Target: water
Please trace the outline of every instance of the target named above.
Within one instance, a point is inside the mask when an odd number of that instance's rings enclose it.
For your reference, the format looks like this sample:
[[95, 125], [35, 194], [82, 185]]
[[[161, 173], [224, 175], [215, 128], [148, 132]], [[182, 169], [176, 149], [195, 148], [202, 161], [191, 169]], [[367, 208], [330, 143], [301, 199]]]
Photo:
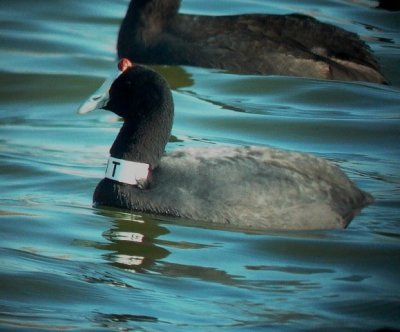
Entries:
[[400, 261], [399, 175], [400, 103], [400, 14], [373, 9], [374, 0], [302, 1], [285, 0], [278, 2], [257, 0], [183, 1], [182, 11], [189, 13], [218, 14], [253, 12], [285, 13], [296, 11], [306, 13], [360, 34], [372, 47], [392, 85], [332, 82], [298, 78], [242, 76], [189, 67], [156, 67], [169, 81], [173, 89], [176, 107], [176, 118], [169, 150], [184, 146], [246, 145], [253, 144], [310, 152], [338, 163], [359, 186], [375, 195], [376, 203], [363, 211], [346, 230], [257, 234], [192, 225], [184, 221], [91, 207], [92, 191], [103, 174], [109, 148], [121, 124], [113, 115], [100, 111], [84, 116], [75, 113], [79, 103], [99, 86], [114, 68], [116, 33], [129, 1], [1, 0], [0, 5], [0, 278], [0, 331], [214, 331], [218, 329], [245, 331], [326, 329], [371, 330], [383, 327], [400, 327], [399, 265]]

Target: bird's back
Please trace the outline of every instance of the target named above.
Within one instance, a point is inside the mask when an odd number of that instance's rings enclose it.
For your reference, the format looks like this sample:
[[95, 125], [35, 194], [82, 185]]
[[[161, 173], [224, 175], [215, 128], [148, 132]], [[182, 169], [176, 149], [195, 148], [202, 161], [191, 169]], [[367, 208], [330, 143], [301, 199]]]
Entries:
[[229, 224], [235, 227], [254, 229], [325, 229], [344, 228], [358, 211], [372, 201], [371, 196], [359, 190], [339, 168], [326, 161], [307, 154], [277, 150], [261, 147], [250, 147], [246, 148], [186, 149], [173, 152], [162, 159], [160, 167], [154, 171], [152, 183], [148, 189], [142, 190], [122, 185], [117, 190], [121, 201], [119, 207], [152, 213], [172, 215], [198, 221], [219, 224]]

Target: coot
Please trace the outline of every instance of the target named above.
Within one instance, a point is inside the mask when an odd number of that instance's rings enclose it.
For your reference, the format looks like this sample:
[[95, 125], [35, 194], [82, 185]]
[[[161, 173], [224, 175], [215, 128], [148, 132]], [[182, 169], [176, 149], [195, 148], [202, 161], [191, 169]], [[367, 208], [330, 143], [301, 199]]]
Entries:
[[379, 0], [379, 4], [378, 4], [377, 8], [392, 11], [399, 11], [400, 9], [400, 4], [399, 0]]
[[174, 111], [172, 95], [167, 83], [159, 74], [143, 66], [132, 64], [127, 58], [120, 61], [121, 73], [103, 95], [96, 94], [78, 108], [81, 114], [100, 107], [113, 112], [123, 118], [123, 125], [111, 148], [105, 178], [101, 180], [94, 192], [94, 205], [109, 206], [143, 212], [181, 217], [191, 221], [218, 224], [228, 224], [234, 227], [257, 230], [310, 229], [324, 229], [345, 228], [358, 211], [373, 201], [370, 195], [360, 190], [338, 167], [327, 161], [304, 153], [292, 152], [263, 147], [231, 147], [178, 149], [164, 156], [164, 149], [171, 132]]
[[323, 79], [385, 83], [385, 79], [381, 73], [377, 62], [367, 45], [355, 34], [329, 24], [323, 23], [311, 17], [297, 14], [285, 15], [251, 14], [224, 16], [210, 16], [178, 14], [181, 0], [132, 0], [120, 27], [117, 46], [119, 58], [126, 57], [136, 62], [151, 64], [188, 65], [224, 69], [234, 73], [299, 76]]

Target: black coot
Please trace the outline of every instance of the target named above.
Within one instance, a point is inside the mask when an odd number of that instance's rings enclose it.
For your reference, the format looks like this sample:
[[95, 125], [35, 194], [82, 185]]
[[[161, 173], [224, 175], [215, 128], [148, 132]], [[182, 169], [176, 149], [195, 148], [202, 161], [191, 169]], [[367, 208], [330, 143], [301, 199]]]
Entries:
[[329, 24], [323, 23], [311, 17], [297, 14], [284, 15], [251, 14], [228, 16], [207, 16], [178, 14], [181, 0], [132, 0], [120, 28], [117, 46], [119, 58], [126, 57], [135, 62], [153, 64], [186, 65], [225, 69], [235, 73], [296, 76], [326, 79], [386, 83], [377, 62], [367, 45], [355, 34]]
[[123, 118], [124, 122], [111, 150], [105, 178], [97, 185], [93, 199], [95, 204], [151, 213], [169, 215], [199, 222], [230, 225], [247, 229], [329, 229], [346, 227], [356, 213], [374, 200], [370, 195], [360, 190], [339, 168], [327, 161], [307, 154], [260, 147], [186, 148], [164, 155], [164, 149], [171, 132], [174, 111], [172, 95], [166, 81], [157, 73], [145, 67], [132, 64], [127, 58], [120, 61], [121, 73], [112, 84], [109, 90], [102, 96], [96, 94], [80, 107], [81, 114], [99, 107], [113, 112]]

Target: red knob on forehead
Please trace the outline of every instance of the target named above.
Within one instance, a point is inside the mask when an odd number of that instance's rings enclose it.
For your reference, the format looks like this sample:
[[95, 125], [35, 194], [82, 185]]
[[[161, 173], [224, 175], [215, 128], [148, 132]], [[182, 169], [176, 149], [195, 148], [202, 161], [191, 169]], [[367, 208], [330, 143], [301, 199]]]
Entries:
[[123, 58], [119, 61], [118, 65], [118, 69], [123, 72], [129, 68], [133, 67], [133, 63], [130, 60], [126, 58]]

